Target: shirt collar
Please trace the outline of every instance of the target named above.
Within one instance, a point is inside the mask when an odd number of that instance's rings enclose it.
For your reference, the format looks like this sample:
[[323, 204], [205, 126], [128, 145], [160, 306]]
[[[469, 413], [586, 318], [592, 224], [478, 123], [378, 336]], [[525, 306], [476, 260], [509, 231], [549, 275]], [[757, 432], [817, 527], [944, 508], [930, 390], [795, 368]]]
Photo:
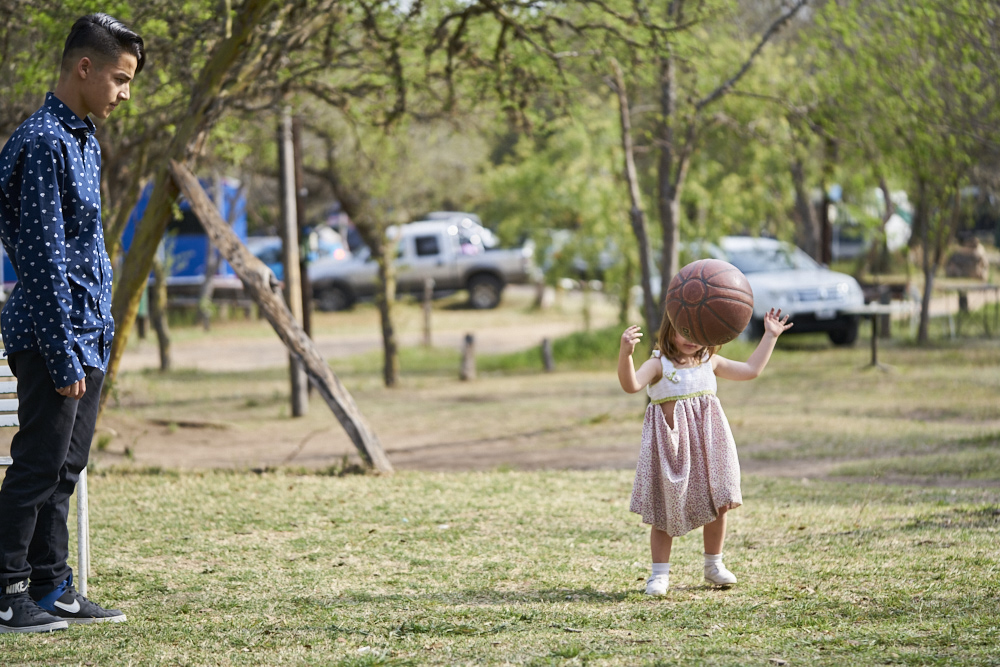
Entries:
[[92, 135], [96, 132], [96, 127], [92, 120], [88, 116], [82, 119], [72, 110], [60, 100], [51, 91], [46, 94], [45, 107], [51, 114], [55, 116], [70, 130], [74, 132], [78, 132], [82, 131], [87, 134]]

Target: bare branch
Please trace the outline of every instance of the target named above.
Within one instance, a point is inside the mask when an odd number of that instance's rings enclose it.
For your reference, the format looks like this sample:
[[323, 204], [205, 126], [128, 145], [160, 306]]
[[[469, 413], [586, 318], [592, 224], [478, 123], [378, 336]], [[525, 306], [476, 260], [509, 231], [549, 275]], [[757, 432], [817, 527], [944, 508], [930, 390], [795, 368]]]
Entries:
[[794, 5], [790, 8], [774, 22], [762, 36], [759, 42], [736, 74], [694, 105], [697, 112], [705, 107], [729, 92], [750, 68], [756, 58], [771, 39], [790, 21], [799, 10], [807, 4], [808, 0], [797, 0]]

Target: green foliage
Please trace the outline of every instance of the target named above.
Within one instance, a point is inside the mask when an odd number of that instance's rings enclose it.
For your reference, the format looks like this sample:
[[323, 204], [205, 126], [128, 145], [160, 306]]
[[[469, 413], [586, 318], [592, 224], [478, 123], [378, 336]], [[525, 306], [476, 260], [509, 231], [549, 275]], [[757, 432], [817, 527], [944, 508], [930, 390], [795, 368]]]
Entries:
[[825, 48], [821, 49], [819, 83], [840, 106], [828, 118], [838, 133], [848, 140], [847, 147], [877, 160], [909, 181], [915, 194], [921, 182], [932, 189], [926, 201], [917, 202], [933, 220], [928, 221], [937, 227], [947, 224], [938, 208], [967, 180], [971, 165], [983, 156], [983, 150], [1000, 144], [998, 107], [1000, 82], [995, 75], [1000, 61], [994, 47], [997, 7], [988, 4], [893, 1], [884, 3], [855, 2], [826, 4], [817, 20], [828, 36]]
[[509, 243], [530, 238], [536, 244], [536, 255], [546, 272], [547, 281], [553, 285], [559, 277], [586, 275], [595, 276], [612, 265], [617, 265], [628, 252], [634, 254], [634, 240], [628, 227], [628, 213], [625, 186], [618, 175], [622, 161], [610, 96], [590, 95], [573, 109], [575, 114], [550, 121], [544, 136], [521, 135], [514, 146], [510, 157], [486, 174], [486, 200], [482, 209], [488, 219], [498, 220], [500, 237]]
[[[956, 228], [963, 222], [959, 193], [970, 181], [975, 164], [992, 160], [1000, 146], [1000, 57], [996, 48], [1000, 11], [995, 4], [972, 2], [943, 3], [932, 0], [894, 0], [876, 3], [857, 1], [826, 4], [817, 19], [826, 34], [818, 79], [830, 105], [827, 122], [832, 131], [845, 139], [845, 148], [856, 153], [858, 159], [874, 163], [879, 174], [893, 173], [906, 184], [915, 208], [911, 245], [921, 246], [925, 290], [930, 290]], [[928, 342], [928, 312], [922, 312], [919, 340]]]

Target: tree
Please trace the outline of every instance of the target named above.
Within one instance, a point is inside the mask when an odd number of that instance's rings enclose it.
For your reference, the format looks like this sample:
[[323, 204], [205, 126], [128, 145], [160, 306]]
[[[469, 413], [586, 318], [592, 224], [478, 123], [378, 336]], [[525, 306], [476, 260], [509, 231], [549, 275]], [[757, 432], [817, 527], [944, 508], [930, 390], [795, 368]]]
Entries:
[[[628, 47], [632, 55], [626, 66], [626, 77], [642, 81], [655, 91], [656, 117], [648, 136], [656, 161], [656, 208], [661, 229], [661, 295], [666, 293], [669, 282], [678, 269], [683, 196], [693, 158], [699, 150], [703, 135], [719, 120], [708, 114], [719, 101], [733, 90], [750, 69], [764, 48], [805, 4], [807, 0], [798, 0], [782, 11], [758, 37], [754, 46], [733, 59], [734, 54], [723, 49], [713, 50], [713, 44], [728, 44], [727, 40], [717, 41], [718, 35], [728, 31], [723, 17], [734, 10], [729, 2], [690, 2], [671, 0], [659, 14], [643, 2], [634, 2], [634, 14], [628, 18], [636, 27], [629, 35]], [[729, 74], [721, 73], [728, 67]]]
[[882, 2], [849, 0], [827, 4], [821, 17], [830, 37], [828, 74], [835, 90], [851, 89], [857, 96], [858, 102], [847, 109], [855, 112], [834, 118], [837, 135], [845, 138], [845, 146], [877, 160], [885, 173], [896, 172], [910, 183], [915, 208], [914, 239], [920, 248], [924, 284], [918, 341], [925, 344], [935, 276], [942, 264], [946, 249], [961, 218], [960, 193], [980, 159], [995, 152], [1000, 141], [1000, 55], [995, 46], [1000, 36], [1000, 9], [995, 4], [961, 0], [946, 3], [935, 0], [889, 0]]
[[626, 303], [630, 298], [631, 280], [624, 280], [622, 262], [630, 259], [635, 264], [634, 241], [627, 232], [627, 213], [619, 204], [621, 182], [618, 172], [622, 162], [614, 117], [605, 112], [611, 101], [608, 92], [602, 91], [583, 97], [573, 106], [571, 114], [547, 122], [544, 133], [520, 134], [502, 162], [487, 172], [483, 210], [487, 218], [500, 221], [499, 230], [502, 239], [509, 243], [530, 239], [535, 245], [537, 258], [548, 284], [555, 285], [563, 278], [586, 281], [599, 279], [619, 282], [620, 292]]
[[184, 112], [176, 118], [167, 148], [155, 168], [150, 199], [124, 263], [112, 306], [119, 332], [113, 345], [107, 376], [110, 380], [104, 399], [108, 396], [132, 327], [153, 259], [171, 214], [171, 207], [179, 193], [168, 171], [170, 160], [186, 163], [198, 156], [211, 129], [222, 114], [252, 88], [260, 96], [273, 89], [275, 77], [283, 71], [286, 53], [297, 50], [337, 15], [333, 12], [334, 0], [301, 0], [282, 4], [269, 0], [244, 0], [231, 23], [227, 20], [219, 23], [219, 34], [198, 74]]

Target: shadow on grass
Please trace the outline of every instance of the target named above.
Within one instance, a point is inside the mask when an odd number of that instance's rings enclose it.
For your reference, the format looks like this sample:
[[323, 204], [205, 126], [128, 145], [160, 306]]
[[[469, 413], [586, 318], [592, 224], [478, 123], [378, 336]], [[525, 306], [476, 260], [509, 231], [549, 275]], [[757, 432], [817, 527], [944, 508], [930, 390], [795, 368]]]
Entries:
[[564, 603], [568, 601], [607, 604], [617, 604], [642, 592], [635, 590], [609, 592], [596, 589], [592, 587], [574, 589], [566, 588], [519, 591], [494, 591], [479, 589], [467, 589], [448, 594], [415, 595], [411, 594], [373, 594], [360, 591], [349, 591], [337, 598], [302, 598], [298, 600], [303, 604], [330, 607], [379, 603], [400, 604], [418, 602], [437, 604], [474, 606], [503, 606], [541, 602]]

